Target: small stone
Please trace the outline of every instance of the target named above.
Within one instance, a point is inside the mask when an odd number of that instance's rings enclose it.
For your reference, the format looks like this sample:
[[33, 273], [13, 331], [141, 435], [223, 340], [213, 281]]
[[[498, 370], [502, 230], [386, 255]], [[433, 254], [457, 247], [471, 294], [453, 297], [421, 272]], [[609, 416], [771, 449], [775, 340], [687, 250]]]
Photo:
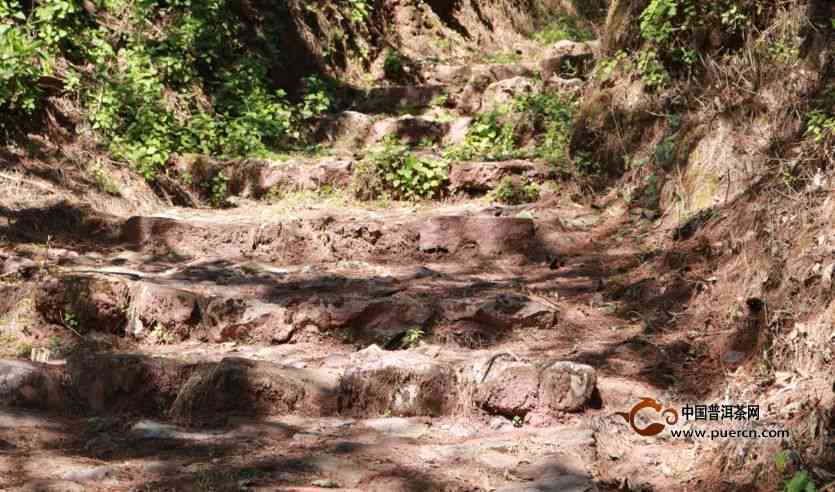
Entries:
[[333, 480], [329, 479], [319, 479], [314, 481], [310, 484], [315, 487], [324, 488], [334, 489], [340, 487], [339, 483]]

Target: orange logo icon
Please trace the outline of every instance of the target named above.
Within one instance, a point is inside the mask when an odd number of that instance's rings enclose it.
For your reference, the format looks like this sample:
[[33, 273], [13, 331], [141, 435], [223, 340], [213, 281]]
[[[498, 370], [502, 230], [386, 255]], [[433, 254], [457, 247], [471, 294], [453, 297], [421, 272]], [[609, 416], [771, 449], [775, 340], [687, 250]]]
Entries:
[[637, 415], [641, 410], [649, 408], [664, 416], [667, 424], [672, 425], [676, 424], [678, 420], [678, 412], [673, 408], [663, 409], [662, 405], [653, 399], [644, 397], [640, 402], [633, 406], [629, 413], [619, 412], [615, 414], [624, 418], [630, 425], [635, 432], [643, 436], [653, 436], [659, 434], [665, 429], [666, 425], [662, 423], [655, 422], [643, 428], [638, 427], [635, 422]]

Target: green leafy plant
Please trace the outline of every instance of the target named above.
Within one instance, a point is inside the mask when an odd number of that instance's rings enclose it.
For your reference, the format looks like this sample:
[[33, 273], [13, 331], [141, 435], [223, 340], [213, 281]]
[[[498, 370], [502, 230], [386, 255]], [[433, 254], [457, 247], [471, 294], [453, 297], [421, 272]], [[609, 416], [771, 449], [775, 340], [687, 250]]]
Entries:
[[663, 87], [669, 83], [670, 77], [664, 65], [660, 60], [657, 53], [654, 49], [646, 49], [638, 53], [637, 65], [638, 69], [642, 75], [644, 80], [649, 87]]
[[517, 428], [521, 428], [523, 426], [524, 422], [521, 416], [517, 415], [513, 417], [512, 421], [512, 425]]
[[792, 478], [785, 484], [784, 491], [787, 492], [818, 492], [815, 483], [806, 471], [800, 470], [794, 474]]
[[510, 121], [503, 121], [508, 109], [495, 109], [495, 110], [477, 115], [463, 142], [446, 150], [444, 154], [444, 158], [459, 160], [471, 160], [479, 158], [491, 160], [500, 160], [515, 157], [516, 153], [515, 127]]
[[318, 116], [330, 110], [332, 106], [333, 102], [332, 90], [328, 84], [320, 78], [316, 76], [310, 76], [305, 79], [305, 84], [307, 88], [306, 93], [304, 96], [300, 114], [302, 118], [306, 119]]
[[372, 8], [368, 1], [369, 0], [348, 0], [351, 9], [350, 12], [350, 18], [355, 23], [362, 23], [368, 20], [370, 16]]
[[578, 17], [563, 14], [558, 16], [550, 22], [541, 30], [534, 34], [534, 39], [538, 42], [544, 45], [550, 45], [562, 40], [583, 41], [589, 41], [594, 39], [594, 33], [587, 29], [581, 27]]
[[156, 343], [166, 345], [175, 343], [177, 340], [176, 334], [167, 329], [161, 323], [157, 322], [154, 327], [151, 331], [150, 335]]
[[98, 160], [89, 166], [88, 170], [94, 181], [98, 189], [113, 196], [121, 196], [121, 190], [112, 177]]
[[418, 345], [419, 341], [425, 334], [423, 330], [419, 327], [414, 327], [407, 330], [402, 340], [402, 346], [406, 348], [412, 348]]
[[540, 191], [538, 184], [515, 179], [510, 176], [506, 176], [501, 180], [492, 193], [494, 199], [498, 202], [513, 205], [534, 202], [539, 199]]
[[405, 74], [405, 61], [403, 56], [398, 51], [391, 49], [389, 49], [386, 54], [384, 61], [383, 68], [386, 79], [397, 80], [402, 79]]
[[377, 198], [385, 194], [396, 199], [415, 200], [439, 197], [445, 187], [448, 177], [448, 164], [446, 160], [418, 156], [409, 151], [407, 146], [400, 144], [394, 138], [389, 138], [371, 152], [365, 161], [356, 169], [354, 189], [361, 198], [370, 199]]
[[228, 195], [228, 187], [229, 179], [221, 170], [212, 178], [211, 185], [211, 191], [210, 202], [213, 207], [221, 207], [225, 201]]

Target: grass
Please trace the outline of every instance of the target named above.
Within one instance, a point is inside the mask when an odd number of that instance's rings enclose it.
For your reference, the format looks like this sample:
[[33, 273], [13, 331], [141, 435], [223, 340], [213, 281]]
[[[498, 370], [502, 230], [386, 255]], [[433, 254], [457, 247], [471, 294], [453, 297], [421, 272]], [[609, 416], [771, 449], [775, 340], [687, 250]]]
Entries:
[[510, 51], [505, 52], [497, 52], [489, 53], [484, 56], [484, 62], [492, 64], [511, 64], [518, 63], [522, 60], [522, 56], [518, 53]]
[[533, 36], [536, 41], [544, 45], [550, 45], [562, 40], [581, 41], [589, 41], [594, 39], [595, 35], [591, 30], [581, 27], [580, 23], [578, 18], [567, 15], [560, 15]]

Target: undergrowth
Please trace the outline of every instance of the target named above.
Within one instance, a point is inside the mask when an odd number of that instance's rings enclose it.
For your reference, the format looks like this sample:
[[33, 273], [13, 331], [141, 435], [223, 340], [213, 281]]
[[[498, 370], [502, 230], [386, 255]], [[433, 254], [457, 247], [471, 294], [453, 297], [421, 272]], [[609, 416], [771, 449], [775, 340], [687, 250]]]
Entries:
[[[49, 97], [57, 92], [78, 104], [90, 127], [115, 158], [128, 162], [148, 180], [164, 170], [172, 153], [200, 153], [226, 157], [261, 155], [299, 139], [302, 121], [328, 110], [331, 104], [327, 84], [317, 79], [307, 80], [307, 93], [298, 105], [290, 104], [282, 91], [275, 88], [268, 73], [272, 60], [281, 59], [281, 44], [266, 41], [278, 38], [278, 28], [288, 17], [282, 9], [267, 13], [257, 35], [256, 49], [243, 42], [251, 33], [244, 31], [250, 21], [233, 0], [107, 0], [91, 5], [98, 10], [90, 13], [74, 0], [56, 0], [35, 3], [27, 12], [14, 0], [0, 0], [0, 16], [4, 21], [0, 29], [0, 99], [2, 140], [13, 138], [21, 118], [32, 117], [50, 109]], [[363, 0], [349, 0], [358, 20], [368, 18], [369, 4]]]
[[358, 166], [354, 174], [353, 191], [356, 196], [368, 200], [383, 197], [410, 201], [440, 197], [446, 187], [448, 176], [448, 162], [444, 159], [438, 159], [415, 155], [407, 146], [400, 143], [394, 138], [388, 138], [370, 152], [366, 158]]

